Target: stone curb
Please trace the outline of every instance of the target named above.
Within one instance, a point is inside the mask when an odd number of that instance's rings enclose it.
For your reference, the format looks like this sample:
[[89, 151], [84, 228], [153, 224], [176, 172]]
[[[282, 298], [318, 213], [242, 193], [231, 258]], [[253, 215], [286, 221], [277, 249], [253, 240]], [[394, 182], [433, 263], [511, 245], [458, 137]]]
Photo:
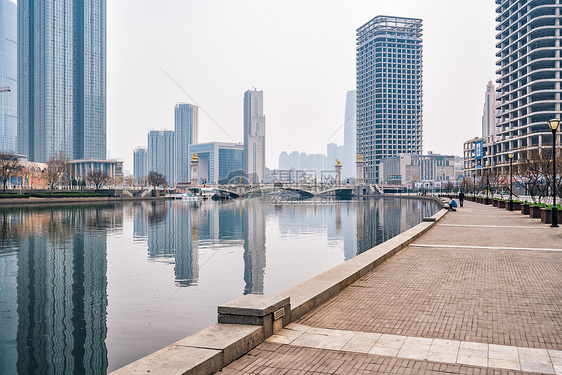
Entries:
[[[234, 324], [222, 324], [218, 323], [119, 369], [110, 374], [115, 375], [129, 375], [141, 373], [191, 375], [214, 374], [267, 339], [264, 326], [257, 326]], [[319, 275], [281, 293], [276, 296], [290, 297], [291, 310], [290, 321], [295, 321], [310, 311], [324, 303], [424, 234], [446, 215], [447, 209], [442, 209], [427, 221], [425, 217], [423, 222], [383, 243]]]

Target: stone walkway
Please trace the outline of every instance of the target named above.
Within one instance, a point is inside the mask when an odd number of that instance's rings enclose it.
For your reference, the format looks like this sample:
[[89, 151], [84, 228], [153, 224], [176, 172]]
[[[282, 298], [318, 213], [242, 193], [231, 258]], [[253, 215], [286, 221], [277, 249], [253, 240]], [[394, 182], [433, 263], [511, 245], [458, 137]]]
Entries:
[[562, 228], [553, 228], [521, 214], [465, 201], [465, 207], [449, 214], [428, 233], [329, 301], [272, 337], [249, 353], [225, 368], [220, 374], [535, 374], [562, 374]]

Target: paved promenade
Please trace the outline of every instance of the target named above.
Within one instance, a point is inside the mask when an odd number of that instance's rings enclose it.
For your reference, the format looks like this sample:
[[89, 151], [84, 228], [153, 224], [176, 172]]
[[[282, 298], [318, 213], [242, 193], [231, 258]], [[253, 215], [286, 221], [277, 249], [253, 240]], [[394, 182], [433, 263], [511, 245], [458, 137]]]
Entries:
[[223, 369], [220, 374], [494, 374], [562, 374], [562, 228], [554, 228], [522, 214], [466, 201], [464, 207], [450, 213], [426, 234], [326, 303], [276, 334], [244, 356]]

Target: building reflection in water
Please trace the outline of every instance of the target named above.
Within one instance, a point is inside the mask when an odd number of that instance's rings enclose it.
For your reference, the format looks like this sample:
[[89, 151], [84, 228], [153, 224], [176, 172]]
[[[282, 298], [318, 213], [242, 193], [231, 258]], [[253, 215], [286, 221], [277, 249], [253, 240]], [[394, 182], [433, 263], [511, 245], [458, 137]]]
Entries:
[[264, 279], [266, 263], [266, 244], [265, 225], [266, 217], [264, 203], [253, 201], [249, 201], [243, 212], [242, 218], [242, 222], [244, 237], [244, 278], [245, 284], [244, 295], [249, 294], [264, 294]]
[[[12, 225], [11, 232], [18, 240], [18, 245], [15, 249], [15, 256], [0, 256], [0, 268], [9, 278], [2, 281], [2, 289], [16, 294], [11, 303], [5, 304], [4, 297], [0, 301], [3, 321], [11, 321], [12, 326], [6, 329], [3, 323], [0, 338], [0, 364], [7, 373], [32, 374], [102, 374], [106, 372], [108, 362], [105, 341], [107, 333], [106, 319], [107, 303], [107, 277], [106, 243], [107, 229], [122, 225], [122, 211], [110, 206], [97, 207], [75, 207], [71, 209], [54, 208], [46, 210], [4, 210], [0, 212], [4, 224]], [[13, 262], [17, 258], [17, 271]]]

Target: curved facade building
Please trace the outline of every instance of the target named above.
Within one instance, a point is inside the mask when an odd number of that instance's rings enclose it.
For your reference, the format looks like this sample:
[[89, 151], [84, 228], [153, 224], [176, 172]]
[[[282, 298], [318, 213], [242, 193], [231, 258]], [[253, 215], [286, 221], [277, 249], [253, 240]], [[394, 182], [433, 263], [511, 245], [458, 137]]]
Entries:
[[498, 99], [497, 106], [499, 117], [498, 141], [485, 147], [484, 154], [485, 162], [508, 171], [509, 165], [508, 153], [513, 150], [552, 147], [552, 134], [546, 122], [553, 118], [560, 118], [561, 105], [561, 32], [562, 0], [496, 0], [498, 52]]

